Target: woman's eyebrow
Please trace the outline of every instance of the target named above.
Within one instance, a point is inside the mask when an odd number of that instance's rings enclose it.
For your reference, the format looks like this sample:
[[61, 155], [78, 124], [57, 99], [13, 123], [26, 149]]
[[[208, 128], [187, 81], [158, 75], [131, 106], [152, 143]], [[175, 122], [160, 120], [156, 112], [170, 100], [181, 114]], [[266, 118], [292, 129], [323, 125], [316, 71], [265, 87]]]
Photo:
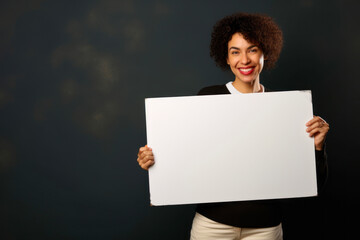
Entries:
[[[233, 46], [229, 48], [229, 50], [233, 49], [238, 50], [240, 50], [240, 48]], [[246, 49], [250, 49], [256, 47], [257, 47], [259, 46], [253, 45], [250, 46]]]

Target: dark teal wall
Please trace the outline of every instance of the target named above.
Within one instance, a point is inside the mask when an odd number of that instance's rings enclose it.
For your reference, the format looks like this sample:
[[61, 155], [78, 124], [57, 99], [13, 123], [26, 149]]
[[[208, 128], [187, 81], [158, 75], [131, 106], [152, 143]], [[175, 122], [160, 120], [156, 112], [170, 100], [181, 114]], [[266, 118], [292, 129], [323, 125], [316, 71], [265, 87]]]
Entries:
[[284, 48], [276, 68], [262, 74], [261, 81], [266, 87], [277, 90], [312, 89], [315, 114], [325, 118], [331, 125], [327, 146], [330, 168], [329, 182], [320, 199], [295, 200], [289, 205], [284, 226], [286, 236], [291, 239], [353, 239], [351, 227], [355, 225], [359, 188], [357, 151], [359, 147], [359, 59], [360, 54], [359, 7], [358, 1], [314, 1], [310, 0], [286, 1], [127, 1], [66, 1], [17, 0], [0, 2], [0, 205], [0, 239], [154, 239], [187, 239], [191, 225], [194, 206], [150, 207], [147, 174], [139, 168], [136, 161], [138, 147], [146, 144], [144, 101], [145, 97], [193, 95], [203, 86], [226, 83], [234, 78], [217, 68], [209, 56], [208, 49], [212, 25], [220, 18], [236, 11], [264, 13], [273, 17], [284, 31]]

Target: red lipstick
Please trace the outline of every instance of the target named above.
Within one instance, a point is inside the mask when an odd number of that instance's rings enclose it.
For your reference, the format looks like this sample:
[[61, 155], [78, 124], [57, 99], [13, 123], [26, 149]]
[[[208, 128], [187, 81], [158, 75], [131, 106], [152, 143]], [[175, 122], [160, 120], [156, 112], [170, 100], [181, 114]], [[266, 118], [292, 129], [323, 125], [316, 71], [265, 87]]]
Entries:
[[239, 72], [244, 75], [249, 75], [253, 73], [255, 69], [255, 67], [241, 67], [240, 69], [239, 67]]

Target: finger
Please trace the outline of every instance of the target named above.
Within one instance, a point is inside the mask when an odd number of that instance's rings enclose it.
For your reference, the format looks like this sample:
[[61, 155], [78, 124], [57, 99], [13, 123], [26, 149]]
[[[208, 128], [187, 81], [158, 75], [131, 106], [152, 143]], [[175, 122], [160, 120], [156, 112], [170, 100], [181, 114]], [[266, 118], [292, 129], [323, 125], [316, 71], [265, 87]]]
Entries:
[[140, 160], [138, 161], [140, 166], [145, 164], [150, 161], [154, 161], [154, 157], [152, 156], [146, 156], [146, 157], [142, 159], [138, 159]]
[[137, 163], [138, 161], [139, 165], [144, 163], [148, 161], [150, 159], [155, 159], [152, 157], [146, 157], [146, 156], [142, 158], [138, 157], [137, 159]]
[[140, 147], [139, 149], [138, 156], [139, 158], [141, 154], [146, 151], [152, 151], [152, 149], [146, 145], [144, 147]]
[[146, 157], [147, 156], [153, 156], [153, 152], [150, 150], [146, 151], [145, 151], [140, 154], [139, 158], [142, 159]]
[[324, 133], [326, 132], [324, 129], [320, 128], [314, 128], [313, 130], [309, 132], [309, 136], [311, 137], [317, 135], [315, 134], [321, 133], [325, 135]]
[[308, 130], [305, 131], [310, 132], [314, 130], [317, 129], [321, 132], [327, 134], [327, 133], [329, 130], [329, 125], [328, 123], [325, 123], [321, 124], [312, 124], [314, 125], [306, 129]]
[[139, 148], [139, 152], [142, 151], [148, 150], [150, 150], [148, 149], [153, 150], [147, 145], [144, 146]]
[[139, 148], [139, 153], [143, 152], [143, 151], [147, 150], [148, 147], [146, 145], [144, 146]]
[[306, 126], [310, 126], [316, 122], [320, 121], [323, 119], [319, 117], [314, 115], [314, 116], [311, 120], [306, 123]]
[[309, 126], [306, 130], [308, 132], [309, 132], [316, 128], [322, 128], [325, 124], [322, 122], [318, 122], [320, 121], [316, 122], [315, 122]]
[[140, 147], [137, 155], [139, 158], [140, 156], [143, 152], [145, 149], [145, 147]]
[[151, 168], [152, 164], [153, 166], [155, 162], [151, 160], [149, 161], [148, 161], [145, 163], [141, 165], [140, 165], [144, 170], [148, 170], [150, 166]]
[[148, 161], [153, 161], [154, 160], [154, 156], [152, 155], [148, 155], [143, 158], [141, 159], [140, 160], [141, 163], [146, 163]]

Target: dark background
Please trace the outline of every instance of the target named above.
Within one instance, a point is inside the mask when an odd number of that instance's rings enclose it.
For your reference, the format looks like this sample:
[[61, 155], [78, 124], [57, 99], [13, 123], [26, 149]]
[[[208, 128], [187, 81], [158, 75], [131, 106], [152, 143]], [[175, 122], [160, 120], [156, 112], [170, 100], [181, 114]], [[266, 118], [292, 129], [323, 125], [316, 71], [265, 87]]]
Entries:
[[209, 85], [226, 83], [234, 78], [232, 74], [223, 72], [215, 66], [208, 52], [211, 28], [219, 18], [237, 11], [264, 13], [273, 17], [284, 31], [284, 48], [276, 68], [270, 72], [262, 72], [261, 81], [265, 86], [275, 90], [311, 89], [313, 94], [314, 113], [329, 121], [331, 128], [326, 141], [330, 171], [328, 183], [321, 197], [293, 200], [287, 205], [284, 223], [285, 239], [353, 239], [359, 224], [359, 158], [357, 153], [359, 146], [359, 79], [360, 31], [359, 2], [354, 0], [242, 1], [167, 1], [124, 0], [79, 1], [5, 0], [0, 3], [0, 233], [1, 239], [188, 239], [195, 206], [149, 207], [148, 175], [136, 163], [138, 147], [146, 144], [144, 97], [195, 95], [200, 88]]

